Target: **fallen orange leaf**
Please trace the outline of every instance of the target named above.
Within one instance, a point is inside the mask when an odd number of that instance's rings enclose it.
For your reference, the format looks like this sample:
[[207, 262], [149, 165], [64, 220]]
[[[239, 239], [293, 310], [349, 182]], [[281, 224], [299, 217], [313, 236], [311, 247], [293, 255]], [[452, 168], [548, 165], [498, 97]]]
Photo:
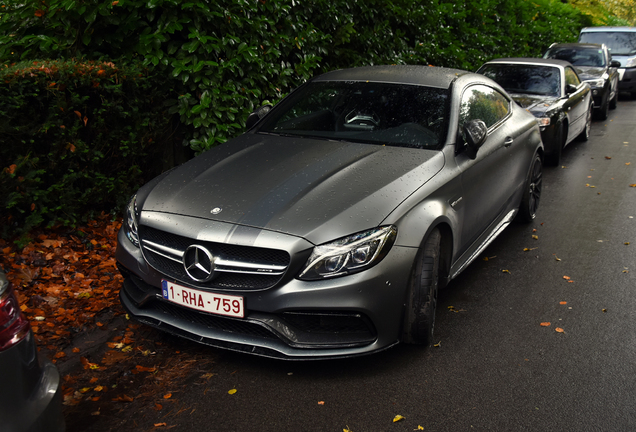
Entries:
[[170, 393], [168, 393], [163, 396], [164, 399], [168, 399], [172, 397], [172, 394]]
[[133, 398], [127, 395], [121, 395], [116, 398], [111, 399], [114, 401], [128, 402], [132, 402], [133, 400]]
[[563, 329], [559, 327], [555, 328], [555, 331], [560, 333], [564, 333], [564, 329]]
[[544, 327], [548, 327], [552, 324], [549, 322], [543, 322], [539, 324]]
[[568, 303], [566, 301], [562, 301], [558, 304], [562, 305], [566, 305]]

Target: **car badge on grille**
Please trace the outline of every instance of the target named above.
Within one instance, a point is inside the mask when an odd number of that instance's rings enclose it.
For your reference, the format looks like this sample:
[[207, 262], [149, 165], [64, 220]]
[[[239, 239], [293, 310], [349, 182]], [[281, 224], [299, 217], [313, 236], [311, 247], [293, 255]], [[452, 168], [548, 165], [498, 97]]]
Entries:
[[217, 207], [213, 209], [212, 208], [211, 213], [217, 215], [215, 214], [219, 214], [222, 210], [222, 209], [223, 208]]
[[198, 245], [192, 245], [188, 247], [183, 255], [183, 263], [186, 273], [194, 280], [198, 282], [208, 282], [213, 278], [215, 266], [213, 256], [205, 247]]

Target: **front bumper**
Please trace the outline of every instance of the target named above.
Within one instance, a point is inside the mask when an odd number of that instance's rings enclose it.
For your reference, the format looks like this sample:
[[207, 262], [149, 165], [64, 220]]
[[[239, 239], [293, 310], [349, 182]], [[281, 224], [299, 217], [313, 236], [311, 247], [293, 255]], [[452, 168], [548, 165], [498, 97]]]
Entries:
[[622, 91], [629, 92], [636, 92], [636, 68], [619, 68], [619, 91], [624, 92]]
[[[545, 153], [548, 156], [554, 154], [558, 150], [558, 146], [562, 144], [557, 141], [559, 140], [558, 133], [558, 127], [561, 127], [554, 122], [547, 127], [541, 127], [541, 138], [544, 145]], [[563, 137], [560, 138], [563, 139]]]
[[302, 281], [285, 275], [273, 288], [251, 291], [232, 291], [223, 293], [242, 296], [247, 311], [244, 319], [220, 316], [196, 311], [164, 300], [158, 283], [164, 276], [146, 264], [140, 252], [120, 233], [116, 256], [125, 279], [120, 295], [122, 304], [133, 317], [141, 322], [182, 337], [212, 346], [269, 357], [293, 360], [341, 358], [368, 354], [388, 348], [398, 343], [402, 328], [404, 304], [411, 267], [417, 252], [416, 248], [394, 246], [386, 257], [374, 267], [356, 274], [320, 281]]
[[601, 109], [609, 96], [608, 89], [600, 87], [592, 87], [592, 97], [594, 105], [594, 109]]

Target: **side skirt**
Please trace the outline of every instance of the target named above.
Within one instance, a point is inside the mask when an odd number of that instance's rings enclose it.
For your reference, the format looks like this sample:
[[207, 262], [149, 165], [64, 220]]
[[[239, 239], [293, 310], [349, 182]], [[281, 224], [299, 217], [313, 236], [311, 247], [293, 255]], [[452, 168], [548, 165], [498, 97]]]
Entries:
[[501, 221], [487, 234], [481, 237], [453, 264], [449, 273], [448, 281], [453, 279], [480, 255], [509, 224], [514, 218], [519, 209], [513, 209], [503, 217]]

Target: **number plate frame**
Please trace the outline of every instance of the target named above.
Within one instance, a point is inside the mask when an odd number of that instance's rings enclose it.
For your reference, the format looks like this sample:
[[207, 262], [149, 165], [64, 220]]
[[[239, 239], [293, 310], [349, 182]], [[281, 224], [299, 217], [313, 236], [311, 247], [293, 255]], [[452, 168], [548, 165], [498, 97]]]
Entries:
[[[166, 280], [162, 280], [162, 297], [171, 302], [184, 306], [188, 308], [213, 314], [241, 318], [245, 317], [244, 299], [240, 296], [221, 294], [189, 288]], [[183, 299], [187, 294], [187, 299]]]

